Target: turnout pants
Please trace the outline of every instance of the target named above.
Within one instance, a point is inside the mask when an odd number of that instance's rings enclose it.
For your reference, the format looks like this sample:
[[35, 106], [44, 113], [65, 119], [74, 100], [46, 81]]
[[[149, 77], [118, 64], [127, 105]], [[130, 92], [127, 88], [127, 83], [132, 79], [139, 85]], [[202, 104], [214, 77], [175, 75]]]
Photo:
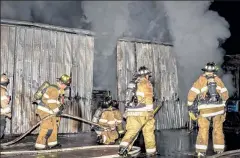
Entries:
[[[213, 140], [213, 147], [215, 152], [218, 151], [224, 151], [224, 140], [223, 127], [223, 123], [225, 120], [225, 115], [218, 115], [213, 117], [212, 116], [213, 126], [213, 130], [212, 134]], [[208, 146], [209, 128], [210, 122], [211, 120], [203, 117], [199, 117], [198, 121], [199, 129], [197, 139], [196, 148], [196, 152], [206, 152]]]
[[106, 145], [110, 144], [115, 143], [115, 140], [118, 139], [118, 134], [116, 130], [112, 131], [103, 131], [101, 134], [101, 135], [103, 139], [103, 144], [107, 144]]
[[43, 121], [40, 126], [40, 129], [38, 137], [36, 141], [35, 148], [40, 149], [45, 149], [48, 145], [48, 147], [52, 147], [58, 144], [57, 139], [58, 129], [60, 122], [60, 118], [58, 117], [53, 117]]
[[[146, 116], [129, 116], [127, 117], [126, 132], [120, 144], [120, 146], [127, 146], [133, 138], [137, 133], [138, 131], [142, 126], [148, 119], [150, 117]], [[148, 154], [152, 154], [156, 152], [156, 146], [154, 130], [155, 130], [155, 119], [153, 118], [150, 120], [149, 120], [142, 130], [144, 138], [145, 146], [147, 155]], [[130, 144], [128, 151], [132, 148], [133, 144], [136, 139]]]

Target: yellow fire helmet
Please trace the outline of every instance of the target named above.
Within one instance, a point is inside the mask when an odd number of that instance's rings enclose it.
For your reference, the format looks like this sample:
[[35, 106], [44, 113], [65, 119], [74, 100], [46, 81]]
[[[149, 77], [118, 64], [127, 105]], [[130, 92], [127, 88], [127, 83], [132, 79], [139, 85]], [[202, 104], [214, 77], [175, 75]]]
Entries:
[[70, 86], [71, 82], [71, 77], [66, 74], [63, 74], [60, 78], [56, 78], [60, 80], [58, 81], [60, 81], [64, 84], [68, 86]]

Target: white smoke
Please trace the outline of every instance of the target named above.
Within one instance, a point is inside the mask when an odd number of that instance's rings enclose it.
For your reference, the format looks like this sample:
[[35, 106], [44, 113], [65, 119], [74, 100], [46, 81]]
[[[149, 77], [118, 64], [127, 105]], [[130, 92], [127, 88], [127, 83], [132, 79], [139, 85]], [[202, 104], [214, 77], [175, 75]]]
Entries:
[[[201, 72], [201, 68], [203, 68], [206, 63], [213, 61], [218, 64], [222, 64], [223, 60], [224, 50], [220, 48], [220, 43], [230, 37], [229, 25], [225, 19], [219, 16], [217, 12], [212, 11], [208, 10], [211, 2], [207, 1], [186, 1], [176, 2], [170, 1], [168, 2], [164, 2], [165, 9], [168, 16], [168, 21], [173, 38], [174, 48], [175, 53], [176, 53], [179, 66], [178, 68], [180, 84], [179, 83], [180, 90], [180, 94], [181, 98], [185, 98], [194, 81], [197, 79]], [[230, 81], [226, 82], [230, 84]]]
[[90, 21], [92, 26], [92, 30], [96, 33], [95, 44], [94, 80], [95, 88], [100, 89], [105, 89], [110, 90], [114, 98], [116, 97], [116, 70], [117, 72], [116, 65], [116, 52], [115, 48], [116, 48], [117, 39], [123, 35], [128, 26], [128, 19], [129, 15], [128, 10], [128, 1], [117, 1], [113, 2], [109, 1], [84, 1], [83, 4], [84, 12]]
[[131, 2], [127, 1], [84, 1], [83, 4], [84, 13], [85, 13], [91, 23], [93, 31], [96, 32], [95, 49], [94, 76], [94, 82], [95, 88], [103, 89], [107, 89], [111, 91], [114, 98], [116, 97], [116, 84], [117, 86], [116, 77], [116, 48], [117, 40], [121, 37], [126, 36], [151, 40], [159, 40], [163, 42], [168, 41], [170, 37], [168, 34], [167, 27], [162, 5], [160, 3], [157, 5], [153, 2], [135, 1]]
[[223, 75], [222, 78], [223, 81], [225, 85], [228, 90], [230, 96], [234, 95], [234, 93], [236, 90], [236, 89], [233, 85], [233, 75], [231, 73], [227, 73]]
[[87, 25], [86, 20], [82, 11], [81, 1], [1, 1], [1, 18], [26, 21], [42, 23], [60, 26], [70, 27], [81, 28], [86, 28], [89, 27], [85, 25]]

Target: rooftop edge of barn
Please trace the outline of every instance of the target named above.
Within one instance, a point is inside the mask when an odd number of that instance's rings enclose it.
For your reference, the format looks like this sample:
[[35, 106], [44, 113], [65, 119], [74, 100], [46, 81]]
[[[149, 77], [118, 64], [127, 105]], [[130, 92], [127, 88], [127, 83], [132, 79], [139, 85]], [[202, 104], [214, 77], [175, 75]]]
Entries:
[[1, 25], [15, 25], [22, 26], [42, 28], [48, 30], [56, 31], [61, 32], [65, 32], [74, 34], [78, 34], [91, 36], [95, 36], [95, 33], [91, 31], [77, 28], [72, 28], [64, 27], [53, 25], [39, 23], [23, 21], [15, 20], [5, 19], [1, 19]]

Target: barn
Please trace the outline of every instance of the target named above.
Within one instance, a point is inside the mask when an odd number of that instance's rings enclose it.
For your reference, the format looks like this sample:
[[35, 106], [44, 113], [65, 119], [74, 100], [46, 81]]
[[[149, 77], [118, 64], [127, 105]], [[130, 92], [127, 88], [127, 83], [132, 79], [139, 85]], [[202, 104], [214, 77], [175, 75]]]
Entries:
[[[93, 83], [94, 42], [94, 33], [90, 31], [73, 28], [68, 28], [28, 22], [8, 20], [1, 19], [1, 73], [7, 73], [10, 79], [9, 91], [12, 97], [11, 106], [12, 104], [12, 119], [8, 121], [6, 130], [7, 134], [19, 134], [23, 133], [34, 125], [39, 121], [35, 114], [36, 105], [32, 105], [33, 95], [39, 86], [46, 80], [54, 83], [59, 76], [64, 73], [72, 75], [72, 82], [71, 91], [65, 93], [71, 98], [67, 101], [65, 112], [69, 114], [82, 117], [85, 119], [91, 120], [93, 114], [96, 109], [92, 103]], [[132, 76], [140, 66], [145, 65], [150, 68], [154, 76], [154, 87], [155, 97], [160, 100], [166, 99], [165, 105], [156, 116], [156, 129], [175, 129], [184, 127], [188, 119], [184, 103], [178, 99], [178, 84], [177, 65], [175, 55], [171, 44], [124, 37], [118, 40], [116, 44], [116, 51], [117, 83], [116, 88], [118, 100], [124, 100], [127, 83], [131, 80]], [[60, 127], [60, 133], [77, 133], [81, 131], [89, 131], [91, 126], [72, 120], [63, 118]], [[121, 103], [119, 109], [123, 112], [125, 104]], [[36, 129], [33, 133], [37, 133]]]
[[[12, 120], [8, 120], [6, 132], [9, 134], [19, 134], [23, 133], [38, 122], [35, 112], [36, 106], [32, 104], [34, 94], [39, 86], [47, 80], [55, 84], [56, 78], [64, 73], [68, 74], [72, 74], [72, 78], [71, 96], [80, 96], [80, 98], [90, 98], [67, 101], [66, 109], [66, 113], [81, 116], [87, 119], [91, 118], [90, 100], [93, 86], [93, 73], [94, 45], [94, 35], [92, 32], [84, 30], [68, 28], [64, 28], [55, 26], [19, 21], [5, 20], [1, 19], [1, 73], [6, 73], [10, 78], [9, 91], [12, 97], [11, 106], [12, 104]], [[60, 133], [76, 133], [80, 131], [88, 130], [89, 126], [70, 119], [62, 119], [60, 127]]]

